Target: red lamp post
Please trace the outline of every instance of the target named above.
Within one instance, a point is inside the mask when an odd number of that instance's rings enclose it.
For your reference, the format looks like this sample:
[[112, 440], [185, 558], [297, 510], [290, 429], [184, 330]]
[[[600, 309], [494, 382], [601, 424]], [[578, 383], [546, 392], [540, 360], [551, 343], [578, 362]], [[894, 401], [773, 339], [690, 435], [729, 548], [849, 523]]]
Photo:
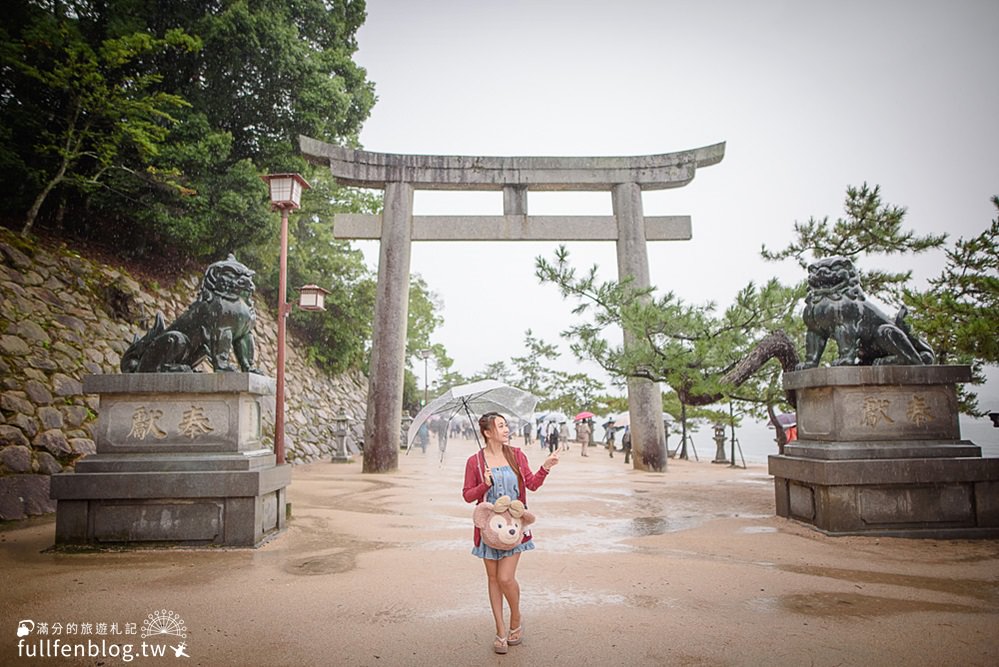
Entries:
[[311, 187], [302, 176], [295, 173], [261, 175], [262, 179], [268, 184], [272, 209], [281, 212], [279, 288], [278, 303], [277, 364], [277, 378], [275, 416], [275, 433], [274, 437], [276, 464], [281, 465], [285, 463], [284, 433], [284, 408], [285, 342], [286, 318], [290, 311], [290, 306], [286, 303], [287, 281], [288, 215], [290, 210], [299, 208], [302, 191]]

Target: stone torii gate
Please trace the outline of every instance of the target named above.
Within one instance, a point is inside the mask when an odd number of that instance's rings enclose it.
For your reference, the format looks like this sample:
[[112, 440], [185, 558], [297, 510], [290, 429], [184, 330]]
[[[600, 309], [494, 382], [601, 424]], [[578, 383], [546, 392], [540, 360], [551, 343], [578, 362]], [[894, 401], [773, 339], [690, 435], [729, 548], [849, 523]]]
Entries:
[[[397, 469], [403, 392], [411, 247], [412, 241], [483, 240], [526, 241], [616, 240], [619, 280], [631, 277], [638, 288], [651, 286], [646, 241], [691, 239], [690, 216], [644, 217], [641, 191], [680, 187], [692, 182], [697, 168], [717, 164], [724, 156], [725, 143], [672, 153], [627, 157], [505, 157], [412, 155], [380, 153], [345, 148], [302, 136], [299, 149], [309, 161], [327, 166], [340, 184], [384, 190], [383, 215], [337, 214], [333, 223], [337, 239], [380, 239], [380, 252], [365, 430], [364, 472], [387, 472]], [[660, 471], [667, 465], [659, 384], [647, 380], [632, 377], [627, 384], [635, 468]], [[413, 216], [413, 194], [416, 189], [503, 191], [504, 216]], [[528, 216], [527, 191], [611, 191], [614, 216]], [[625, 346], [633, 341], [625, 331]]]

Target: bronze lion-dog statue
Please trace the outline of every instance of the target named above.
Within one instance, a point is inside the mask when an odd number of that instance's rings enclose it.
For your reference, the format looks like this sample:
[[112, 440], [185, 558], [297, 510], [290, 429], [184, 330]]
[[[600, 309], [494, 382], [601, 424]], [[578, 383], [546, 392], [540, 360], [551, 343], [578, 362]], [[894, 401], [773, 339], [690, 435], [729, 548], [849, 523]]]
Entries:
[[930, 346], [913, 333], [905, 320], [907, 309], [903, 306], [893, 320], [867, 299], [860, 285], [859, 276], [851, 260], [847, 258], [835, 256], [816, 261], [808, 267], [808, 286], [803, 317], [807, 329], [805, 357], [797, 366], [798, 370], [817, 367], [830, 337], [837, 343], [838, 356], [831, 364], [835, 366], [874, 365], [921, 365], [934, 363], [934, 354]]
[[[227, 259], [211, 264], [206, 271], [201, 286], [198, 300], [189, 306], [169, 327], [165, 327], [162, 313], [158, 313], [153, 326], [141, 339], [136, 335], [122, 357], [120, 368], [123, 373], [168, 372], [192, 372], [207, 359], [215, 371], [240, 371], [261, 374], [254, 364], [255, 344], [252, 331], [256, 317], [251, 297], [255, 289], [253, 278], [255, 272], [236, 260], [234, 254], [229, 254]], [[234, 353], [239, 368], [230, 363], [230, 353]]]

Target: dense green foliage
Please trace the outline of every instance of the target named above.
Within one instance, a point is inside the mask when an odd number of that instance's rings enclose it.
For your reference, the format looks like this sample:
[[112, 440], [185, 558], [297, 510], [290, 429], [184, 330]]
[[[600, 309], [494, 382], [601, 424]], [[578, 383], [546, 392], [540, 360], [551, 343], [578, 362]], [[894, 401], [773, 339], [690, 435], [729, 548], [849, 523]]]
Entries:
[[[946, 250], [946, 265], [939, 275], [929, 281], [930, 287], [924, 291], [905, 289], [904, 300], [910, 310], [912, 323], [925, 337], [936, 353], [938, 363], [971, 364], [976, 383], [984, 382], [983, 365], [999, 365], [999, 337], [995, 334], [999, 323], [999, 196], [993, 196], [992, 201], [997, 210], [997, 217], [985, 231], [969, 239], [959, 239], [953, 247]], [[974, 394], [962, 389], [962, 410], [971, 414], [981, 414]]]
[[[836, 255], [854, 258], [865, 291], [891, 304], [907, 306], [912, 329], [925, 339], [936, 354], [938, 363], [959, 363], [972, 365], [973, 384], [984, 383], [983, 364], [999, 364], [999, 350], [994, 332], [999, 321], [999, 252], [996, 247], [999, 222], [993, 221], [991, 227], [977, 237], [958, 241], [953, 248], [945, 248], [947, 234], [919, 236], [902, 228], [906, 211], [904, 207], [882, 204], [879, 187], [870, 188], [865, 184], [860, 188], [848, 187], [845, 205], [847, 217], [832, 223], [827, 219], [794, 225], [795, 237], [784, 249], [773, 253], [763, 248], [763, 257], [772, 260], [794, 257], [803, 268], [816, 259]], [[858, 262], [876, 260], [878, 255], [915, 254], [944, 247], [946, 255], [945, 269], [924, 291], [911, 286], [911, 271], [893, 274], [874, 269], [866, 271]], [[964, 385], [958, 385], [960, 409], [965, 414], [980, 414], [975, 394]], [[832, 345], [826, 351], [826, 359], [833, 354]], [[998, 208], [999, 198], [992, 198]]]
[[[870, 187], [865, 183], [859, 188], [848, 186], [844, 207], [847, 216], [830, 223], [828, 215], [820, 220], [811, 217], [806, 223], [794, 222], [792, 241], [780, 251], [769, 251], [764, 244], [761, 250], [762, 258], [773, 261], [794, 258], [803, 269], [816, 260], [832, 256], [842, 256], [853, 259], [875, 255], [916, 254], [941, 247], [946, 239], [947, 234], [918, 236], [913, 231], [902, 228], [906, 211], [905, 207], [886, 204], [881, 201], [880, 186]], [[895, 302], [900, 300], [902, 287], [911, 280], [912, 271], [893, 273], [874, 268], [866, 269], [858, 266], [861, 283], [867, 293]]]
[[[364, 0], [63, 0], [14, 0], [6, 4], [0, 40], [0, 172], [8, 209], [20, 217], [7, 223], [29, 233], [34, 228], [100, 241], [120, 256], [145, 262], [188, 261], [197, 266], [235, 252], [258, 273], [258, 285], [273, 307], [277, 302], [279, 217], [270, 210], [261, 173], [300, 171], [314, 186], [291, 219], [288, 286], [316, 283], [330, 290], [325, 314], [293, 312], [290, 329], [306, 339], [312, 358], [331, 372], [365, 365], [374, 297], [374, 280], [358, 252], [334, 238], [330, 223], [335, 212], [378, 213], [380, 196], [336, 186], [326, 171], [307, 164], [297, 153], [297, 136], [303, 134], [353, 146], [375, 100], [372, 84], [353, 59], [357, 47], [355, 35], [365, 18]], [[413, 341], [426, 340], [439, 320], [425, 284], [414, 282]]]
[[[424, 373], [431, 357], [436, 360], [447, 359], [444, 348], [440, 345], [431, 344], [430, 338], [435, 329], [443, 324], [443, 318], [440, 314], [442, 305], [437, 294], [431, 291], [421, 276], [415, 274], [411, 275], [408, 308], [408, 321], [406, 351], [406, 365], [403, 398], [404, 410], [414, 414], [423, 406], [426, 380]], [[430, 354], [426, 362], [419, 354], [424, 350], [428, 350]]]
[[163, 77], [144, 63], [169, 50], [174, 55], [197, 48], [198, 42], [176, 27], [159, 37], [143, 32], [106, 36], [98, 40], [88, 40], [81, 20], [72, 21], [25, 6], [17, 6], [12, 20], [0, 36], [0, 60], [4, 74], [0, 98], [4, 131], [0, 148], [0, 179], [14, 186], [15, 203], [25, 208], [23, 233], [28, 233], [54, 188], [74, 188], [86, 194], [100, 187], [111, 172], [154, 160], [170, 126], [177, 121], [170, 113], [188, 105], [181, 95], [159, 88]]
[[[689, 304], [672, 291], [658, 296], [650, 289], [637, 289], [630, 282], [598, 281], [596, 266], [580, 276], [571, 265], [567, 250], [562, 246], [551, 261], [539, 257], [535, 263], [540, 281], [556, 285], [563, 296], [577, 301], [574, 313], [586, 316], [564, 332], [573, 352], [579, 359], [592, 359], [615, 378], [638, 377], [666, 384], [675, 391], [678, 409], [668, 411], [680, 424], [681, 434], [686, 432], [686, 419], [708, 415], [689, 412], [685, 406], [690, 397], [720, 394], [757, 404], [760, 417], [769, 406], [781, 403], [783, 395], [773, 377], [779, 375], [779, 366], [771, 363], [762, 379], [754, 378], [737, 388], [724, 385], [721, 377], [751, 350], [762, 337], [774, 329], [795, 330], [793, 311], [801, 294], [799, 288], [788, 288], [773, 280], [761, 287], [751, 284], [739, 292], [732, 305], [719, 314], [714, 303]], [[612, 345], [603, 334], [608, 328], [619, 326], [632, 333], [634, 343]]]
[[510, 375], [509, 382], [515, 386], [531, 392], [539, 397], [538, 410], [563, 412], [570, 417], [583, 410], [602, 412], [606, 406], [598, 400], [604, 388], [604, 384], [584, 373], [571, 373], [552, 368], [547, 362], [553, 362], [561, 356], [556, 346], [534, 336], [532, 330], [528, 329], [524, 335], [525, 354], [510, 358], [514, 368]]
[[17, 0], [3, 26], [5, 87], [0, 103], [6, 133], [2, 138], [0, 173], [5, 183], [13, 184], [12, 205], [25, 211], [54, 179], [56, 187], [40, 212], [42, 221], [60, 222], [67, 232], [120, 240], [120, 248], [142, 256], [156, 253], [164, 246], [181, 245], [199, 259], [213, 258], [274, 236], [275, 224], [265, 205], [265, 191], [257, 176], [264, 171], [309, 171], [295, 150], [298, 133], [353, 143], [374, 101], [373, 88], [351, 57], [356, 49], [354, 34], [364, 19], [364, 2], [303, 0], [162, 3], [155, 0], [76, 1], [51, 3]]

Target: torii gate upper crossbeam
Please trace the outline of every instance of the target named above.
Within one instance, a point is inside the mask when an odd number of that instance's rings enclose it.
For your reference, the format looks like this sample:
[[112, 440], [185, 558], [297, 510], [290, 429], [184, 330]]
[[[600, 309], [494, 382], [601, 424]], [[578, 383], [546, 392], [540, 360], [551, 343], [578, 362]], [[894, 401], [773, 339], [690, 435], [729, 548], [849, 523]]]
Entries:
[[717, 164], [724, 157], [725, 143], [679, 152], [643, 156], [545, 157], [443, 156], [378, 153], [342, 147], [301, 136], [299, 149], [310, 161], [329, 166], [334, 177], [341, 184], [380, 189], [390, 182], [406, 182], [415, 189], [444, 190], [500, 190], [507, 186], [523, 186], [536, 191], [608, 191], [618, 183], [635, 183], [645, 190], [681, 187], [693, 179], [697, 168]]

